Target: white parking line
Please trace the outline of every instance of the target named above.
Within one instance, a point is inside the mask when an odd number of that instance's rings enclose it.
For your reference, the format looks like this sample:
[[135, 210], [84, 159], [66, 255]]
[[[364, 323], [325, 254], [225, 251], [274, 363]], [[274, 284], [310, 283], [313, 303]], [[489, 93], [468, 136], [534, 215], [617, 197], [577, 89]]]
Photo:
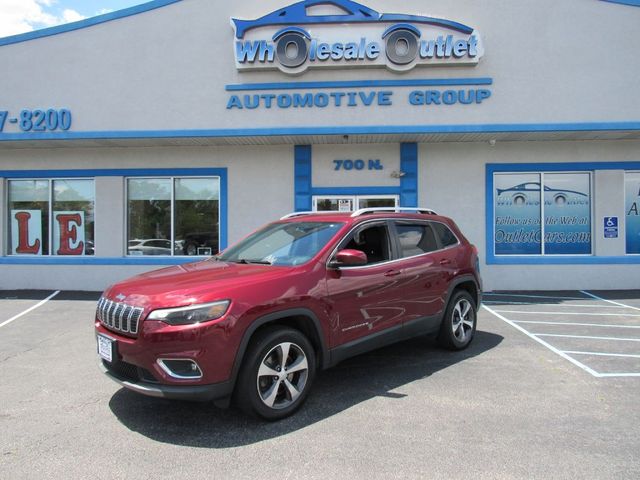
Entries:
[[580, 292], [591, 297], [595, 299], [609, 303], [623, 307], [631, 309], [640, 311], [640, 308], [627, 305], [623, 304], [624, 303], [617, 302], [610, 300], [605, 299], [596, 295], [590, 293], [586, 291], [582, 291]]
[[600, 377], [599, 373], [558, 349], [538, 337], [532, 335], [526, 330], [485, 305], [482, 305], [483, 308], [493, 315], [507, 323], [535, 341], [539, 343], [558, 355], [595, 377]]
[[588, 305], [582, 304], [578, 305], [572, 304], [542, 304], [538, 302], [520, 302], [489, 300], [483, 300], [483, 303], [491, 304], [495, 304], [507, 306], [528, 305], [541, 306], [564, 307], [596, 308], [603, 308], [620, 309], [629, 308], [627, 307], [612, 305]]
[[572, 338], [577, 338], [598, 340], [617, 341], [621, 341], [640, 342], [640, 338], [633, 338], [635, 339], [627, 338], [607, 337], [591, 336], [569, 335], [557, 334], [535, 333], [530, 334], [537, 337], [549, 337]]
[[493, 293], [483, 293], [483, 297], [490, 296], [512, 297], [519, 298], [541, 298], [552, 299], [573, 300], [585, 300], [585, 297], [575, 297], [553, 296], [537, 295], [515, 294]]
[[630, 317], [640, 317], [640, 314], [611, 313], [590, 313], [568, 312], [549, 311], [545, 312], [537, 311], [517, 311], [497, 309], [496, 312], [507, 313], [526, 314], [549, 315], [568, 315], [591, 316], [614, 316], [621, 317], [619, 316]]
[[582, 326], [588, 326], [610, 328], [619, 328], [636, 329], [640, 329], [640, 326], [636, 325], [624, 325], [602, 324], [583, 323], [565, 322], [556, 322], [534, 321], [528, 321], [514, 320], [515, 323], [533, 324], [554, 325], [559, 325]]
[[600, 356], [615, 357], [636, 358], [640, 358], [640, 355], [628, 354], [605, 353], [597, 352], [570, 351], [562, 351], [567, 354], [587, 355]]
[[35, 305], [20, 313], [0, 324], [0, 328], [1, 328], [9, 324], [30, 312], [38, 308], [43, 305], [56, 296], [60, 293], [60, 291], [56, 291], [46, 298]]

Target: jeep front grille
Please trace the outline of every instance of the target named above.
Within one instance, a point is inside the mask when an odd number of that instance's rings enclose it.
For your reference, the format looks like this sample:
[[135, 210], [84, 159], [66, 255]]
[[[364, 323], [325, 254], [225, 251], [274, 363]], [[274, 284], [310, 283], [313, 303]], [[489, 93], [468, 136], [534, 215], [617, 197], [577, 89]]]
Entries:
[[114, 302], [101, 297], [98, 303], [96, 315], [97, 319], [108, 329], [129, 334], [137, 334], [138, 330], [139, 322], [143, 312], [143, 308], [139, 307], [135, 307], [122, 303]]

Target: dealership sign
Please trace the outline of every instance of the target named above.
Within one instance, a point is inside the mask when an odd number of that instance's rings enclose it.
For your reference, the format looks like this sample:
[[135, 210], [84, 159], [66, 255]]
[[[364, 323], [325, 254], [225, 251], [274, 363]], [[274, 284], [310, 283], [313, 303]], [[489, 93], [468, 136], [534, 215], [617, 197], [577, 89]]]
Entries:
[[408, 14], [381, 13], [350, 0], [307, 0], [290, 5], [254, 20], [231, 19], [235, 32], [234, 53], [237, 69], [242, 70], [277, 69], [286, 73], [299, 74], [310, 68], [349, 67], [383, 67], [400, 72], [410, 70], [416, 66], [473, 65], [477, 64], [484, 51], [480, 35], [471, 27], [454, 21], [425, 16]]

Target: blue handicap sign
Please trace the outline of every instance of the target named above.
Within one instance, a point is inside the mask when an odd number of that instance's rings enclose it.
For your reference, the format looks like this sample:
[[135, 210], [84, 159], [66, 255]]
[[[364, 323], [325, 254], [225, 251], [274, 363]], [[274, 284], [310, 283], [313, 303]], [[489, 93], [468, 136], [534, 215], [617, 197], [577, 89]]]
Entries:
[[604, 217], [604, 238], [618, 238], [619, 231], [618, 224], [618, 216], [612, 217]]

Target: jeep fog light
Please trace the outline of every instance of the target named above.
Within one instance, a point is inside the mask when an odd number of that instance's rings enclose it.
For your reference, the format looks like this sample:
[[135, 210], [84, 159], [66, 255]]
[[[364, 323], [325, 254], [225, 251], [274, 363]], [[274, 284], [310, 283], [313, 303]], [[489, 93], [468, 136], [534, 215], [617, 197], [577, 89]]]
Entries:
[[221, 318], [226, 312], [231, 302], [228, 300], [211, 303], [194, 305], [183, 307], [155, 310], [151, 312], [147, 318], [149, 320], [158, 320], [166, 323], [170, 325], [183, 325], [201, 323]]
[[202, 371], [195, 361], [188, 359], [158, 359], [157, 362], [162, 369], [171, 377], [179, 379], [197, 379], [202, 377]]

